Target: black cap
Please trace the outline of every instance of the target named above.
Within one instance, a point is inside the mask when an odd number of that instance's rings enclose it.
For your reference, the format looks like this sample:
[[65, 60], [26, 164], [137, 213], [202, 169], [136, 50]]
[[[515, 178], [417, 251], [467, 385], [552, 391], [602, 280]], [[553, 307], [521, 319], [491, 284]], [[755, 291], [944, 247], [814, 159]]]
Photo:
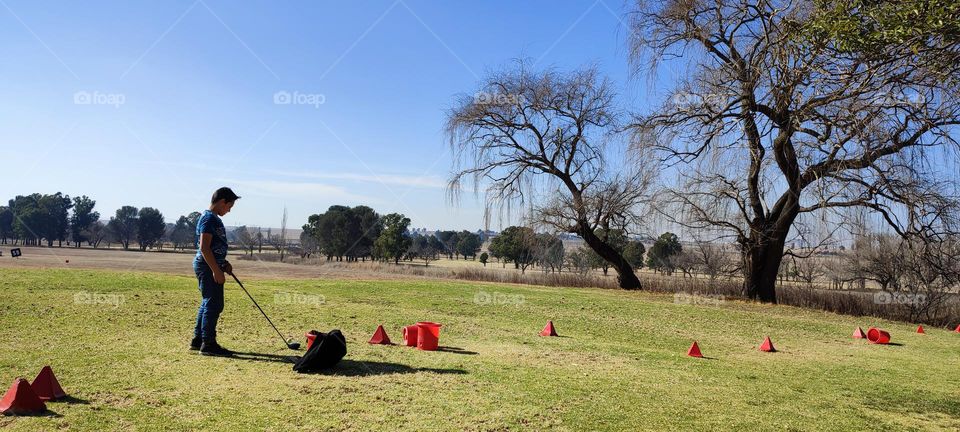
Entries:
[[228, 202], [233, 202], [240, 198], [240, 196], [236, 195], [230, 188], [226, 187], [221, 187], [214, 192], [211, 200], [211, 204], [215, 203], [222, 199]]

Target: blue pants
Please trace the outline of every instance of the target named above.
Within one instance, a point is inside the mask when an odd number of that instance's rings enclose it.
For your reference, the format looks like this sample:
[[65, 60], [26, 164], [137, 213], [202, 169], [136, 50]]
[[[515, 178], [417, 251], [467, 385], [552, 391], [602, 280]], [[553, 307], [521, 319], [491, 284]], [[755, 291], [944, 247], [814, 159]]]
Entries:
[[198, 285], [202, 299], [198, 311], [194, 333], [194, 337], [199, 337], [205, 340], [216, 340], [216, 328], [219, 317], [224, 307], [224, 288], [223, 284], [218, 284], [214, 281], [213, 272], [205, 262], [198, 262], [194, 261], [194, 268], [198, 281]]

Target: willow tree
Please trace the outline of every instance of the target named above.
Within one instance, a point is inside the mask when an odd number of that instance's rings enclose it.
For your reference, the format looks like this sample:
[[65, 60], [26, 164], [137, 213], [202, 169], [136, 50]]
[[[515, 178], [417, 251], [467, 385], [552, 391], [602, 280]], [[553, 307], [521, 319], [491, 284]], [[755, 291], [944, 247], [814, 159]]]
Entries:
[[474, 191], [484, 190], [488, 218], [494, 208], [502, 210], [526, 206], [531, 209], [536, 223], [561, 231], [579, 235], [587, 245], [616, 269], [620, 288], [640, 290], [641, 284], [630, 265], [620, 252], [609, 244], [602, 234], [636, 225], [640, 205], [649, 181], [649, 173], [635, 168], [637, 164], [624, 164], [612, 159], [617, 152], [611, 143], [620, 123], [621, 114], [617, 107], [611, 83], [591, 67], [567, 73], [529, 70], [522, 60], [515, 65], [487, 76], [474, 94], [461, 96], [448, 114], [446, 131], [455, 154], [455, 168], [448, 187], [456, 199], [464, 181], [472, 181]]
[[678, 171], [680, 180], [672, 188], [667, 215], [689, 228], [724, 231], [740, 245], [745, 295], [762, 301], [776, 302], [776, 276], [784, 255], [793, 253], [785, 243], [803, 217], [830, 217], [842, 222], [845, 209], [863, 208], [879, 214], [898, 234], [931, 234], [944, 210], [953, 207], [956, 175], [948, 175], [958, 143], [950, 133], [960, 119], [956, 69], [945, 71], [937, 58], [956, 58], [957, 38], [943, 38], [936, 28], [925, 37], [938, 40], [918, 48], [916, 37], [885, 39], [882, 45], [850, 42], [851, 25], [875, 28], [882, 24], [868, 7], [844, 9], [845, 13], [861, 14], [858, 19], [841, 21], [834, 2], [752, 0], [675, 0], [656, 2], [638, 2], [631, 19], [631, 54], [639, 70], [666, 60], [678, 67], [670, 72], [674, 85], [660, 109], [637, 116], [632, 128], [644, 142], [654, 141], [664, 160]]

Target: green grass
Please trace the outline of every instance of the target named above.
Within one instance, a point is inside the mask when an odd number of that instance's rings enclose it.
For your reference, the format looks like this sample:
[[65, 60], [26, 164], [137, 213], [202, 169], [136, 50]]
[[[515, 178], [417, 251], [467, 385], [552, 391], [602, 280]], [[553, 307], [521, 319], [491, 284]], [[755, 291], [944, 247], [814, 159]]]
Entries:
[[[307, 330], [341, 328], [348, 339], [348, 356], [332, 373], [303, 375], [292, 372], [291, 365], [263, 355], [259, 360], [208, 358], [186, 351], [199, 298], [193, 278], [144, 273], [73, 270], [3, 270], [0, 279], [0, 324], [4, 343], [0, 355], [0, 385], [7, 386], [18, 375], [32, 379], [43, 365], [51, 364], [65, 390], [79, 401], [47, 403], [54, 415], [39, 417], [0, 417], [0, 428], [16, 430], [168, 430], [173, 429], [270, 430], [307, 429], [340, 430], [957, 430], [960, 426], [960, 335], [936, 328], [918, 336], [911, 325], [840, 316], [795, 308], [728, 301], [719, 306], [675, 304], [672, 296], [590, 289], [566, 289], [440, 281], [248, 281], [247, 286], [282, 331], [298, 336]], [[290, 354], [239, 288], [230, 283], [220, 327], [220, 343], [237, 350], [274, 355]], [[365, 343], [380, 322], [393, 340], [400, 342], [400, 327], [423, 319], [442, 323], [441, 344], [461, 352], [424, 352], [401, 346], [372, 346]], [[879, 325], [890, 331], [896, 346], [876, 346], [848, 338], [856, 326]], [[123, 295], [121, 306], [74, 303], [74, 295], [78, 292]], [[325, 296], [324, 305], [274, 303], [274, 294], [283, 292]], [[477, 304], [474, 298], [479, 291], [522, 297], [522, 304]], [[547, 319], [553, 319], [562, 338], [537, 337]], [[710, 359], [687, 358], [684, 353], [694, 338]], [[756, 348], [768, 333], [781, 352], [761, 353]]]

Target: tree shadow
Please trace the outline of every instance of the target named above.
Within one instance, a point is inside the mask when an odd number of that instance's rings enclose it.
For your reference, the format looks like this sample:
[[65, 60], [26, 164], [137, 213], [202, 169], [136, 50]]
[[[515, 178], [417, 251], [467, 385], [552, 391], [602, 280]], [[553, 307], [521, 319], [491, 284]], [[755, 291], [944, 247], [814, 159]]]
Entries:
[[421, 372], [425, 372], [443, 374], [466, 374], [466, 370], [458, 369], [415, 368], [405, 365], [396, 363], [369, 361], [341, 360], [334, 368], [307, 373], [313, 374], [345, 376], [371, 376], [395, 374], [404, 374]]
[[452, 353], [456, 354], [469, 355], [476, 355], [479, 353], [472, 351], [461, 349], [463, 348], [444, 346], [440, 346], [442, 347], [438, 347], [436, 351]]

